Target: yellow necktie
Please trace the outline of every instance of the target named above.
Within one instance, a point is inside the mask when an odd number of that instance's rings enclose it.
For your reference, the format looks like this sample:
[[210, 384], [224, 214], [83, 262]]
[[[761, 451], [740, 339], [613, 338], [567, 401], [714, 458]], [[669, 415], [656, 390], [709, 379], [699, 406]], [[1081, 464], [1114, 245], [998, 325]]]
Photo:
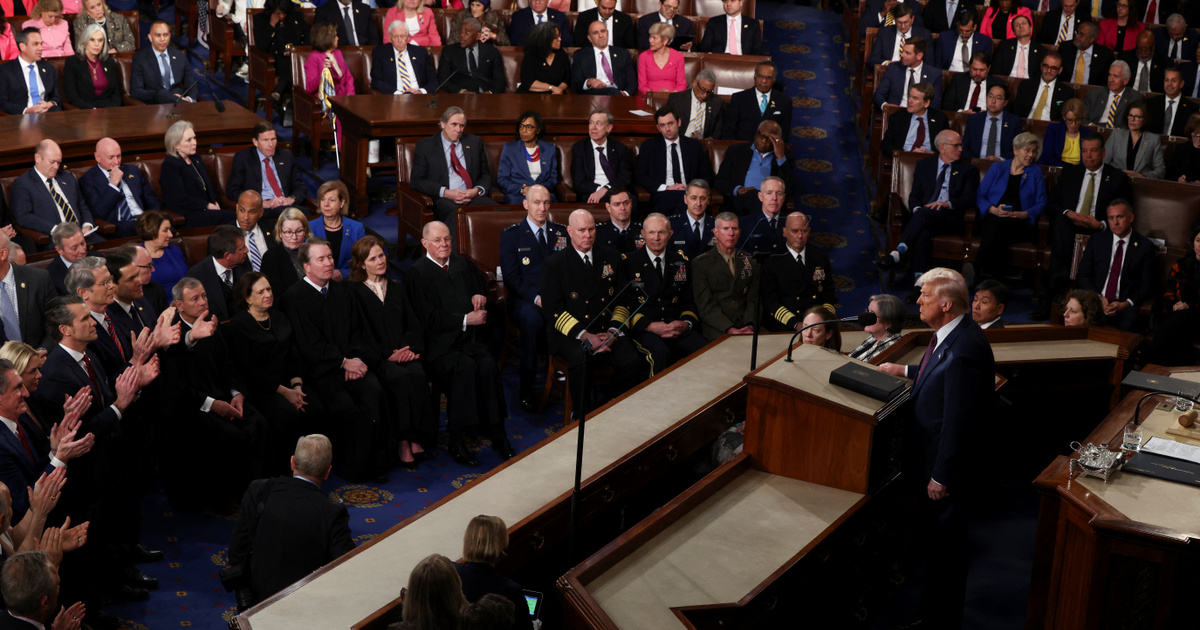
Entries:
[[1077, 60], [1073, 82], [1077, 84], [1086, 84], [1086, 64], [1083, 50], [1077, 53]]
[[1033, 118], [1044, 120], [1048, 118], [1042, 118], [1041, 113], [1047, 102], [1049, 91], [1050, 91], [1049, 86], [1044, 84], [1041, 96], [1039, 98], [1032, 113]]

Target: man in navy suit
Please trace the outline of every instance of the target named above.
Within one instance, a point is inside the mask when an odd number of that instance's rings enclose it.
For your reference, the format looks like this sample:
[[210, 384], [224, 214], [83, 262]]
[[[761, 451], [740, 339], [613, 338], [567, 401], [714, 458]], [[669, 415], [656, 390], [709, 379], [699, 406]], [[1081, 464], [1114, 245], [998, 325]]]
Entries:
[[912, 541], [912, 548], [927, 561], [926, 577], [918, 587], [921, 591], [919, 615], [924, 627], [960, 628], [968, 564], [967, 539], [971, 502], [976, 488], [978, 464], [969, 453], [979, 445], [976, 438], [989, 423], [994, 397], [994, 357], [987, 337], [969, 315], [969, 298], [965, 280], [955, 271], [938, 267], [921, 276], [920, 319], [935, 330], [921, 364], [908, 366], [885, 363], [879, 368], [888, 374], [915, 379], [907, 406], [913, 418], [905, 440], [904, 474], [918, 540]]
[[668, 106], [656, 110], [655, 123], [662, 136], [646, 139], [640, 147], [635, 176], [636, 183], [649, 191], [651, 211], [670, 215], [684, 208], [683, 199], [687, 181], [697, 178], [712, 181], [713, 174], [703, 145], [697, 140], [681, 135], [677, 117], [673, 109]]
[[707, 181], [696, 179], [689, 182], [685, 194], [686, 210], [670, 217], [672, 236], [671, 248], [680, 250], [691, 260], [714, 246], [714, 234], [715, 222], [709, 212], [710, 188]]
[[976, 28], [977, 24], [972, 13], [963, 13], [959, 15], [953, 31], [942, 31], [934, 45], [933, 65], [957, 73], [966, 72], [979, 52], [987, 53], [987, 64], [990, 70], [993, 47], [991, 38], [979, 33]]
[[1036, 40], [1040, 43], [1046, 45], [1058, 45], [1071, 42], [1079, 25], [1085, 21], [1089, 21], [1089, 16], [1083, 13], [1080, 6], [1080, 0], [1064, 0], [1058, 8], [1054, 8], [1047, 12], [1042, 21]]
[[[762, 36], [761, 28], [757, 20], [742, 14], [743, 0], [723, 0], [724, 14], [710, 18], [697, 52], [749, 55], [763, 55]], [[731, 41], [728, 36], [731, 24], [738, 37]]]
[[[681, 51], [689, 51], [693, 49], [694, 26], [692, 21], [686, 17], [678, 15], [679, 5], [679, 0], [659, 0], [659, 11], [642, 15], [637, 22], [637, 50], [649, 50], [649, 30], [655, 23], [662, 22], [670, 23], [675, 29], [675, 36], [669, 46]], [[564, 41], [564, 46], [568, 45]]]
[[1158, 54], [1163, 56], [1177, 63], [1195, 60], [1197, 47], [1200, 42], [1200, 32], [1188, 27], [1186, 20], [1180, 14], [1171, 14], [1167, 21], [1166, 26], [1154, 30]]
[[637, 91], [637, 76], [632, 56], [627, 50], [609, 45], [607, 28], [603, 21], [596, 20], [589, 26], [587, 40], [591, 45], [585, 45], [575, 52], [571, 69], [571, 88], [575, 93], [593, 95], [629, 95]]
[[580, 12], [576, 20], [573, 38], [575, 42], [581, 43], [588, 38], [588, 30], [593, 22], [598, 21], [604, 22], [608, 35], [608, 45], [628, 50], [636, 47], [635, 25], [631, 16], [616, 9], [618, 0], [597, 0], [595, 8]]
[[534, 185], [528, 189], [524, 203], [527, 218], [502, 231], [499, 244], [501, 269], [508, 296], [507, 303], [510, 314], [520, 330], [519, 347], [519, 391], [520, 407], [531, 414], [538, 408], [533, 389], [534, 375], [538, 361], [538, 348], [545, 345], [546, 323], [541, 300], [542, 268], [544, 260], [552, 254], [568, 247], [567, 231], [564, 226], [549, 221], [550, 193], [542, 185]]
[[[669, 94], [667, 103], [674, 108], [680, 119], [681, 134], [700, 139], [705, 138], [720, 139], [724, 129], [724, 113], [725, 103], [723, 99], [716, 95], [716, 75], [711, 69], [702, 69], [697, 75], [689, 89]], [[693, 113], [698, 115], [693, 119]]]
[[314, 23], [334, 23], [337, 27], [339, 46], [378, 46], [382, 41], [369, 5], [359, 0], [337, 0], [326, 2], [318, 6], [314, 14]]
[[769, 176], [782, 178], [786, 189], [791, 190], [791, 169], [787, 159], [785, 142], [782, 138], [782, 131], [777, 122], [768, 120], [761, 122], [752, 142], [735, 144], [728, 147], [716, 178], [716, 186], [726, 200], [726, 208], [742, 216], [749, 214], [759, 207], [758, 193], [765, 178]]
[[[57, 71], [50, 63], [42, 59], [42, 36], [36, 28], [30, 27], [16, 33], [15, 38], [19, 53], [18, 59], [0, 66], [0, 107], [6, 113], [11, 115], [32, 114], [62, 110], [62, 96], [59, 91]], [[36, 87], [30, 84], [31, 75], [37, 83]]]
[[[967, 16], [974, 23], [975, 13], [971, 4], [962, 0], [930, 0], [925, 6], [921, 15], [924, 28], [931, 32], [940, 33], [951, 30], [963, 16]], [[940, 65], [944, 68], [948, 66]], [[988, 43], [990, 48], [990, 39]]]
[[905, 109], [894, 112], [887, 118], [887, 128], [881, 141], [880, 150], [882, 155], [890, 157], [895, 150], [932, 152], [934, 140], [938, 134], [950, 127], [946, 115], [939, 110], [931, 107], [933, 87], [926, 83], [916, 83], [910, 89]]
[[1155, 295], [1156, 247], [1152, 241], [1133, 230], [1134, 214], [1130, 203], [1122, 198], [1110, 203], [1107, 209], [1107, 229], [1091, 236], [1081, 258], [1076, 279], [1077, 288], [1099, 293], [1107, 321], [1126, 332], [1134, 329], [1141, 304]]
[[968, 117], [963, 139], [965, 156], [971, 158], [1013, 159], [1013, 139], [1022, 129], [1022, 120], [1005, 109], [1008, 102], [1007, 88], [1004, 84], [991, 87], [987, 93], [987, 110]]
[[1187, 136], [1186, 127], [1191, 115], [1200, 110], [1196, 103], [1182, 96], [1183, 82], [1181, 71], [1169, 67], [1164, 73], [1163, 88], [1165, 92], [1146, 99], [1146, 129], [1151, 132], [1182, 137]]
[[[55, 226], [63, 222], [78, 223], [86, 234], [93, 226], [93, 217], [80, 193], [79, 183], [70, 171], [60, 171], [62, 153], [56, 142], [47, 139], [39, 142], [35, 150], [34, 167], [13, 181], [11, 192], [12, 207], [16, 221], [21, 226], [49, 235]], [[91, 242], [103, 240], [96, 233], [87, 238]]]
[[901, 53], [903, 45], [917, 37], [921, 38], [928, 45], [934, 41], [932, 35], [928, 30], [914, 25], [915, 13], [906, 5], [898, 5], [893, 11], [895, 18], [895, 25], [880, 29], [870, 55], [867, 60], [867, 67], [872, 68], [877, 65], [901, 60]]
[[973, 54], [967, 72], [953, 73], [949, 84], [945, 89], [941, 103], [941, 109], [949, 111], [964, 111], [977, 112], [985, 110], [988, 90], [997, 85], [1007, 85], [1004, 80], [991, 74], [991, 60], [987, 53], [980, 51]]
[[[620, 142], [610, 138], [614, 120], [612, 115], [608, 110], [600, 108], [592, 111], [589, 117], [588, 139], [578, 141], [572, 147], [571, 171], [574, 193], [587, 203], [600, 203], [610, 189], [630, 189], [633, 183], [632, 168], [629, 161], [627, 148]], [[605, 159], [600, 160], [601, 150]]]
[[503, 61], [498, 51], [492, 43], [479, 41], [483, 26], [481, 21], [469, 16], [463, 21], [458, 42], [443, 46], [438, 66], [438, 81], [443, 92], [458, 93], [464, 92], [501, 94], [507, 91], [507, 79], [505, 75]]
[[565, 14], [557, 10], [548, 8], [549, 0], [530, 0], [529, 6], [515, 11], [511, 17], [509, 27], [509, 38], [512, 46], [523, 46], [531, 30], [538, 24], [549, 22], [556, 24], [562, 39], [561, 43], [563, 48], [574, 46], [574, 40]]
[[403, 21], [398, 20], [389, 25], [388, 33], [390, 44], [377, 45], [372, 51], [371, 88], [387, 94], [425, 94], [437, 88], [438, 82], [433, 70], [427, 53], [423, 47], [409, 44], [410, 37], [407, 27]]
[[130, 96], [148, 104], [171, 103], [176, 102], [182, 95], [182, 100], [194, 101], [193, 95], [187, 93], [195, 86], [195, 80], [184, 81], [188, 66], [185, 55], [180, 51], [170, 47], [171, 36], [169, 27], [166, 22], [159, 20], [151, 24], [149, 35], [150, 47], [139, 50], [134, 56], [132, 62], [132, 75], [130, 81]]
[[[278, 149], [277, 135], [272, 122], [262, 121], [254, 126], [253, 146], [238, 152], [234, 157], [226, 188], [226, 195], [231, 199], [238, 199], [245, 190], [253, 190], [261, 195], [263, 208], [268, 210], [277, 209], [304, 203], [308, 195], [301, 171], [296, 165], [293, 154], [285, 149]], [[278, 216], [278, 211], [267, 214]]]
[[759, 203], [755, 210], [739, 219], [740, 237], [738, 243], [738, 249], [752, 256], [762, 254], [770, 255], [782, 253], [786, 243], [784, 232], [786, 217], [782, 216], [782, 211], [786, 198], [783, 179], [773, 176], [769, 176], [763, 180], [757, 195]]
[[43, 318], [45, 308], [50, 299], [56, 295], [48, 272], [42, 269], [14, 264], [8, 246], [11, 240], [0, 231], [0, 288], [16, 300], [0, 307], [0, 331], [5, 341], [21, 341], [37, 349], [46, 346], [46, 333]]
[[95, 152], [96, 166], [86, 171], [78, 180], [83, 198], [95, 216], [117, 226], [113, 238], [122, 238], [136, 235], [136, 220], [146, 210], [160, 210], [162, 204], [137, 166], [122, 164], [122, 151], [118, 142], [111, 138], [104, 138], [97, 142]]
[[67, 275], [65, 282], [68, 292], [83, 298], [97, 326], [97, 339], [88, 344], [90, 349], [96, 354], [105, 372], [112, 374], [120, 372], [133, 357], [129, 339], [121, 339], [107, 314], [107, 310], [115, 298], [111, 272], [107, 268], [106, 259], [98, 256], [87, 256], [72, 266]]
[[941, 103], [943, 88], [941, 70], [924, 63], [926, 50], [926, 40], [914, 38], [903, 46], [900, 63], [890, 63], [874, 91], [873, 100], [876, 107], [882, 109], [883, 104], [904, 105], [907, 94], [912, 85], [916, 83], [925, 83], [931, 86], [933, 91], [932, 103]]
[[52, 259], [47, 268], [56, 295], [67, 295], [64, 280], [70, 266], [87, 255], [87, 242], [78, 224], [64, 222], [54, 227], [51, 232], [51, 240], [57, 255]]
[[[1098, 31], [1094, 24], [1089, 22], [1080, 24], [1072, 41], [1060, 44], [1058, 51], [1062, 58], [1065, 81], [1076, 84], [1105, 85], [1109, 68], [1116, 57], [1112, 50], [1095, 42]], [[1083, 65], [1079, 66], [1079, 57], [1083, 54]]]
[[1020, 118], [1056, 121], [1062, 120], [1062, 105], [1068, 100], [1075, 97], [1076, 91], [1064, 81], [1061, 75], [1063, 64], [1062, 58], [1058, 52], [1052, 51], [1043, 56], [1040, 69], [1040, 79], [1022, 81], [1014, 98], [1010, 100], [1009, 110]]
[[726, 140], [736, 140], [751, 141], [760, 123], [765, 120], [773, 120], [790, 133], [792, 111], [791, 100], [776, 84], [777, 66], [770, 60], [760, 62], [755, 68], [754, 76], [755, 87], [733, 93], [725, 115], [725, 128], [722, 138]]
[[1032, 39], [1032, 21], [1024, 16], [1015, 16], [1010, 23], [1015, 37], [1000, 42], [996, 47], [993, 56], [993, 70], [997, 75], [1023, 79], [1036, 77], [1043, 57], [1049, 50]]
[[[492, 182], [482, 140], [478, 137], [464, 132], [467, 120], [462, 108], [451, 106], [443, 112], [440, 121], [441, 133], [419, 140], [415, 147], [410, 179], [416, 189], [434, 199], [434, 217], [448, 226], [454, 226], [457, 207], [464, 205], [494, 205], [487, 194]], [[456, 231], [451, 227], [452, 237]]]
[[184, 276], [199, 279], [207, 292], [208, 310], [221, 322], [229, 320], [234, 313], [232, 288], [245, 269], [242, 265], [248, 253], [244, 235], [237, 227], [225, 225], [216, 227], [207, 240], [208, 256], [191, 267]]

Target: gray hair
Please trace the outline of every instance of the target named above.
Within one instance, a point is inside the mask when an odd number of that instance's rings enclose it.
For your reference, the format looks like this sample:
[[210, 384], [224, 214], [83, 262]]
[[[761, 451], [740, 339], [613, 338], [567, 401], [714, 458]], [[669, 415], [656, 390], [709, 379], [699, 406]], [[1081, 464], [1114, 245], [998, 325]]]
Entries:
[[1166, 25], [1170, 28], [1173, 27], [1186, 26], [1186, 20], [1182, 15], [1178, 13], [1174, 13], [1169, 16], [1166, 21]]
[[332, 448], [330, 440], [322, 434], [313, 434], [299, 437], [294, 455], [295, 473], [308, 477], [323, 478], [332, 461]]
[[56, 248], [61, 247], [64, 240], [73, 237], [82, 231], [80, 225], [74, 222], [63, 222], [52, 228], [50, 235], [53, 243]]
[[102, 48], [98, 56], [99, 60], [106, 60], [108, 57], [108, 45], [107, 34], [103, 29], [105, 28], [94, 22], [86, 26], [82, 34], [77, 40], [75, 44], [75, 52], [81, 58], [86, 58], [86, 49], [87, 43], [95, 32], [99, 31], [105, 34], [105, 44]]
[[71, 265], [64, 279], [64, 284], [69, 294], [76, 295], [80, 289], [92, 289], [95, 283], [94, 269], [107, 267], [107, 263], [104, 258], [95, 256], [86, 256], [78, 261]]
[[930, 270], [922, 274], [916, 282], [917, 286], [931, 285], [934, 293], [939, 299], [952, 301], [956, 313], [964, 313], [969, 307], [969, 295], [965, 280], [961, 274], [951, 269], [939, 267]]
[[653, 35], [657, 35], [666, 39], [668, 43], [674, 38], [676, 30], [672, 24], [660, 21], [656, 21], [649, 29], [649, 34]]
[[889, 334], [898, 334], [902, 331], [907, 311], [902, 299], [890, 294], [871, 295], [869, 302], [875, 302], [878, 312], [878, 320], [887, 324], [886, 329]]
[[722, 221], [738, 223], [739, 221], [739, 216], [735, 213], [728, 211], [723, 211], [716, 216], [714, 223], [718, 221]]
[[408, 32], [408, 28], [406, 22], [402, 20], [394, 20], [389, 23], [387, 28], [387, 32], [389, 36], [395, 31], [402, 27], [404, 28], [406, 33]]
[[447, 123], [454, 115], [463, 114], [465, 117], [465, 111], [461, 108], [456, 106], [452, 106], [445, 109], [441, 116], [440, 122]]
[[711, 192], [711, 188], [709, 183], [706, 180], [697, 178], [697, 179], [690, 180], [687, 184], [687, 188], [696, 187], [703, 189], [707, 192]]
[[957, 135], [957, 132], [951, 129], [945, 129], [937, 134], [934, 140], [934, 149], [939, 150], [946, 143], [950, 141], [952, 135]]
[[172, 288], [172, 295], [173, 301], [182, 301], [184, 291], [203, 286], [202, 282], [195, 278], [189, 276], [185, 276], [178, 281]]
[[172, 157], [178, 157], [178, 153], [176, 147], [181, 142], [187, 129], [192, 129], [194, 132], [194, 126], [189, 121], [183, 120], [179, 120], [170, 126], [166, 132], [164, 138], [165, 152]]
[[475, 32], [482, 31], [483, 24], [478, 18], [472, 17], [468, 17], [462, 21], [462, 26], [466, 26], [471, 28]]
[[592, 115], [601, 114], [605, 116], [609, 125], [613, 125], [615, 120], [613, 114], [607, 109], [598, 107], [591, 110], [589, 117], [589, 121]]
[[1013, 141], [1013, 146], [1014, 150], [1019, 150], [1031, 145], [1040, 146], [1041, 139], [1035, 134], [1030, 132], [1022, 132], [1015, 137]]
[[61, 341], [63, 336], [59, 328], [64, 325], [71, 326], [74, 316], [69, 306], [77, 304], [85, 304], [83, 298], [75, 294], [54, 297], [48, 304], [44, 316], [46, 329], [54, 342]]
[[714, 72], [710, 69], [702, 69], [697, 75], [695, 80], [697, 81], [701, 80], [713, 82], [715, 85], [716, 81], [716, 76]]
[[760, 185], [760, 191], [762, 188], [762, 184], [764, 184], [768, 181], [774, 181], [779, 183], [782, 188], [786, 190], [786, 184], [782, 178], [778, 176], [771, 175], [771, 176], [764, 177]]
[[1126, 62], [1121, 60], [1118, 60], [1113, 62], [1110, 66], [1110, 70], [1113, 68], [1120, 68], [1122, 72], [1122, 76], [1127, 82], [1131, 77], [1131, 71], [1130, 67]]
[[0, 573], [0, 589], [10, 613], [24, 617], [29, 617], [37, 612], [43, 597], [52, 597], [58, 585], [57, 571], [53, 568], [49, 554], [43, 550], [18, 552], [6, 560]]
[[1098, 27], [1093, 23], [1089, 21], [1084, 21], [1079, 24], [1076, 31], [1085, 31], [1085, 35], [1089, 37], [1093, 37], [1097, 35], [1098, 31]]
[[8, 378], [6, 378], [7, 372], [10, 370], [17, 372], [15, 365], [10, 361], [6, 359], [0, 359], [0, 395], [5, 395], [8, 391]]

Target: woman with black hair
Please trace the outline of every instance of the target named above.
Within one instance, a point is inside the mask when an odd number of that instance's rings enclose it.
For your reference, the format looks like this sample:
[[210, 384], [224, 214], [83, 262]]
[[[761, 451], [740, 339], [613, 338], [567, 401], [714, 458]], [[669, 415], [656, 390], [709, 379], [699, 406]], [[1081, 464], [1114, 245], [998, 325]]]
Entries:
[[553, 192], [558, 182], [558, 161], [555, 147], [552, 143], [540, 140], [545, 128], [541, 115], [535, 111], [525, 111], [518, 119], [516, 133], [518, 139], [508, 142], [503, 146], [499, 161], [497, 183], [504, 195], [504, 204], [519, 204], [524, 202], [526, 192], [531, 185], [542, 185], [551, 191], [551, 201], [557, 201]]
[[570, 77], [570, 62], [568, 56], [562, 49], [562, 38], [558, 28], [555, 24], [547, 22], [537, 26], [530, 32], [524, 47], [524, 57], [521, 64], [519, 85], [516, 92], [521, 93], [543, 93], [564, 94], [568, 88]]

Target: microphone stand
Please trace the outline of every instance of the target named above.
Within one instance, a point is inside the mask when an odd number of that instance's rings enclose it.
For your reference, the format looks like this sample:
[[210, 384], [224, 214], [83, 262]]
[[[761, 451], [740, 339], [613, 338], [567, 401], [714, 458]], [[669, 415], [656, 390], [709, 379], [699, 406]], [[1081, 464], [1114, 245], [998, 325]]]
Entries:
[[[750, 371], [756, 370], [758, 344], [759, 342], [759, 326], [762, 315], [762, 304], [761, 277], [759, 278], [760, 284], [759, 291], [756, 292], [756, 299], [754, 321], [752, 322], [753, 328], [750, 367]], [[755, 224], [746, 236], [746, 240], [742, 248], [737, 249], [737, 256], [740, 257], [744, 254], [745, 246], [749, 244], [750, 237], [756, 232], [758, 228], [766, 218], [760, 218]], [[758, 261], [760, 265], [759, 273], [761, 274], [761, 267], [762, 263], [770, 254], [757, 253], [752, 255], [752, 259]]]
[[172, 108], [167, 115], [168, 118], [176, 118], [180, 116], [176, 111], [177, 106], [180, 101], [187, 96], [188, 93], [198, 85], [198, 80], [194, 79], [192, 85], [178, 95], [172, 104]]
[[447, 78], [433, 91], [431, 100], [427, 106], [429, 108], [438, 108], [437, 99], [437, 94], [454, 76], [460, 73], [460, 69], [455, 68]]
[[205, 76], [197, 69], [193, 69], [193, 71], [204, 83], [208, 90], [208, 92], [213, 99], [216, 110], [220, 113], [224, 113], [226, 108], [223, 103], [216, 94], [211, 84]]

